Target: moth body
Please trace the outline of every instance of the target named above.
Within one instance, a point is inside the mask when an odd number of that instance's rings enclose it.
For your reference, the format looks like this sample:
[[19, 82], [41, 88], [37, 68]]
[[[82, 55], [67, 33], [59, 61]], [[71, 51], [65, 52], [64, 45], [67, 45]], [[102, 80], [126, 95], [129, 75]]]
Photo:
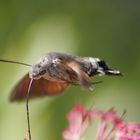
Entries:
[[[93, 77], [96, 75], [121, 75], [121, 72], [117, 70], [111, 69], [105, 61], [98, 58], [90, 57], [80, 57], [54, 52], [47, 54], [40, 58], [38, 62], [32, 65], [29, 74], [26, 74], [21, 80], [14, 88], [11, 94], [10, 99], [12, 101], [18, 100], [22, 100], [26, 99], [27, 92], [30, 80], [33, 79], [32, 86], [31, 86], [29, 98], [32, 98], [40, 96], [50, 95], [50, 96], [63, 93], [63, 92], [69, 85], [74, 84], [78, 84], [84, 87], [84, 88], [91, 89], [94, 84], [91, 79], [91, 77]], [[18, 63], [22, 64], [19, 62], [13, 62], [13, 60], [12, 63]], [[0, 60], [4, 62], [6, 60]], [[29, 66], [31, 65], [25, 64], [23, 64]], [[11, 61], [7, 61], [7, 62], [11, 62]]]

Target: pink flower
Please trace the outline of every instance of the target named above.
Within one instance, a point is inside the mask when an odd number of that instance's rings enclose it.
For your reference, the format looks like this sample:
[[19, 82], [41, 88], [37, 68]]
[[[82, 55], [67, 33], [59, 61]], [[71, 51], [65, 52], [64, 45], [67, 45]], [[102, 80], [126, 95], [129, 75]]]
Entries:
[[113, 139], [120, 140], [140, 140], [140, 124], [134, 123], [125, 123], [122, 119], [122, 117], [117, 116], [116, 112], [114, 110], [110, 110], [106, 112], [101, 111], [93, 109], [87, 110], [87, 111], [83, 108], [81, 104], [77, 104], [67, 115], [67, 119], [69, 123], [68, 127], [66, 129], [63, 133], [63, 138], [66, 140], [81, 140], [82, 137], [85, 133], [87, 126], [88, 128], [89, 123], [95, 121], [93, 120], [97, 118], [100, 120], [99, 125], [99, 127], [97, 133], [97, 140], [109, 140]]
[[26, 136], [25, 138], [24, 136], [24, 140], [27, 140]]
[[84, 109], [80, 104], [77, 104], [67, 115], [67, 119], [69, 123], [69, 125], [63, 133], [63, 136], [65, 140], [80, 140], [81, 137], [85, 130], [86, 130], [87, 124], [88, 123], [86, 119], [87, 117], [86, 111]]
[[[100, 120], [97, 136], [97, 140], [106, 140], [110, 139], [113, 135], [114, 130], [116, 129], [118, 125], [120, 125], [122, 121], [121, 120], [116, 114], [116, 112], [112, 110], [106, 112], [102, 112], [101, 116], [100, 114]], [[111, 126], [107, 124], [109, 124], [110, 122]]]
[[140, 140], [140, 124], [132, 123], [128, 123], [124, 124], [124, 126], [118, 130], [118, 132], [116, 134], [117, 140]]

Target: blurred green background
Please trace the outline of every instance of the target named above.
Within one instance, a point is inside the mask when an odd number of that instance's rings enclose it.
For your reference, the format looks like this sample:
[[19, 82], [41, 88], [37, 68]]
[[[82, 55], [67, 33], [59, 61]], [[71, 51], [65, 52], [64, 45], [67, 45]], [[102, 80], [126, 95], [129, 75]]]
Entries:
[[[96, 85], [94, 90], [92, 92], [84, 89], [78, 86], [72, 86], [61, 95], [56, 97], [49, 97], [33, 100], [30, 102], [31, 124], [33, 140], [62, 140], [62, 132], [67, 125], [65, 117], [66, 113], [73, 107], [75, 103], [79, 101], [88, 108], [92, 105], [99, 109], [106, 110], [112, 107], [116, 109], [119, 115], [126, 109], [127, 111], [126, 120], [133, 121], [140, 121], [140, 38], [140, 1], [123, 0], [111, 1], [97, 1], [89, 0], [85, 1], [71, 0], [29, 0], [31, 1], [23, 0], [6, 0], [8, 1], [0, 0], [0, 58], [22, 61], [32, 64], [38, 60], [40, 56], [51, 51], [62, 52], [75, 55], [84, 56], [92, 56], [101, 58], [105, 60], [113, 67], [120, 70], [124, 73], [124, 77], [109, 77], [105, 76], [101, 77], [95, 77], [93, 81], [104, 81], [102, 84]], [[9, 103], [8, 98], [10, 92], [12, 88], [21, 77], [30, 70], [28, 67], [16, 65], [0, 63], [0, 140], [22, 140], [27, 133], [27, 128], [25, 103]], [[92, 139], [92, 131], [91, 129], [89, 135], [91, 135], [88, 140]]]

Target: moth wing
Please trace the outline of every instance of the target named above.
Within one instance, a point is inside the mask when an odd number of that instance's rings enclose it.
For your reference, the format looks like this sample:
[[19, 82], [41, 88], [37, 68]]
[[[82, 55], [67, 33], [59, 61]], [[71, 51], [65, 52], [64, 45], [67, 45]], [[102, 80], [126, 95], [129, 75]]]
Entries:
[[76, 73], [78, 77], [79, 83], [86, 88], [91, 89], [92, 89], [92, 85], [93, 85], [91, 81], [91, 78], [83, 71], [82, 70], [79, 63], [75, 61], [67, 61], [69, 62], [66, 61], [65, 63], [65, 61], [61, 63], [69, 70], [70, 69]]
[[[33, 80], [30, 91], [29, 95], [29, 99], [43, 96], [48, 96], [46, 95], [50, 96], [60, 94], [70, 85], [67, 83], [62, 83], [49, 81], [45, 79], [41, 78], [37, 80]], [[26, 100], [28, 88], [30, 80], [29, 75], [30, 74], [26, 74], [14, 88], [11, 93], [10, 96], [10, 101], [19, 101]]]
[[65, 82], [58, 82], [50, 81], [43, 79], [44, 80], [43, 83], [43, 87], [44, 91], [48, 94], [46, 95], [52, 96], [63, 93], [63, 92], [69, 85], [69, 83]]

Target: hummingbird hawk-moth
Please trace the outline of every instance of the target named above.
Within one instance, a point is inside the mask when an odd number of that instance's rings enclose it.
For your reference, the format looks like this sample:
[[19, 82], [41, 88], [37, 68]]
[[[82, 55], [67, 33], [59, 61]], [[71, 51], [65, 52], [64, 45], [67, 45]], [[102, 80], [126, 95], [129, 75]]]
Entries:
[[28, 103], [28, 99], [37, 97], [46, 96], [46, 95], [51, 96], [63, 93], [65, 89], [71, 85], [72, 84], [78, 84], [84, 87], [84, 88], [91, 89], [93, 85], [94, 87], [94, 82], [91, 81], [91, 77], [92, 77], [96, 75], [118, 75], [116, 76], [122, 75], [120, 71], [110, 68], [105, 61], [98, 58], [88, 57], [81, 57], [68, 55], [66, 54], [58, 53], [52, 52], [54, 53], [49, 53], [41, 57], [39, 61], [32, 65], [20, 62], [8, 60], [0, 59], [0, 62], [4, 62], [13, 63], [24, 65], [31, 67], [31, 68], [30, 72], [23, 77], [17, 84], [13, 89], [10, 95], [10, 101], [19, 101], [26, 100], [26, 104], [27, 118], [28, 128], [29, 140], [31, 140], [30, 123], [29, 112]]
[[109, 75], [122, 75], [120, 71], [110, 68], [105, 61], [98, 58], [88, 57], [83, 57], [73, 56], [65, 54], [53, 52], [51, 52], [41, 57], [39, 61], [32, 65], [27, 64], [19, 62], [4, 60], [1, 59], [0, 61], [4, 61], [11, 63], [16, 63], [26, 65], [31, 67], [31, 69], [29, 73], [24, 76], [14, 88], [11, 93], [10, 97], [10, 101], [18, 101], [25, 100], [27, 96], [28, 84], [29, 86], [30, 79], [33, 79], [32, 84], [30, 91], [29, 99], [32, 98], [43, 96], [50, 96], [60, 94], [64, 92], [64, 90], [72, 84], [79, 84], [84, 87], [88, 89], [91, 89], [94, 84], [91, 80], [91, 76], [92, 77], [96, 75], [104, 75], [102, 74]]

